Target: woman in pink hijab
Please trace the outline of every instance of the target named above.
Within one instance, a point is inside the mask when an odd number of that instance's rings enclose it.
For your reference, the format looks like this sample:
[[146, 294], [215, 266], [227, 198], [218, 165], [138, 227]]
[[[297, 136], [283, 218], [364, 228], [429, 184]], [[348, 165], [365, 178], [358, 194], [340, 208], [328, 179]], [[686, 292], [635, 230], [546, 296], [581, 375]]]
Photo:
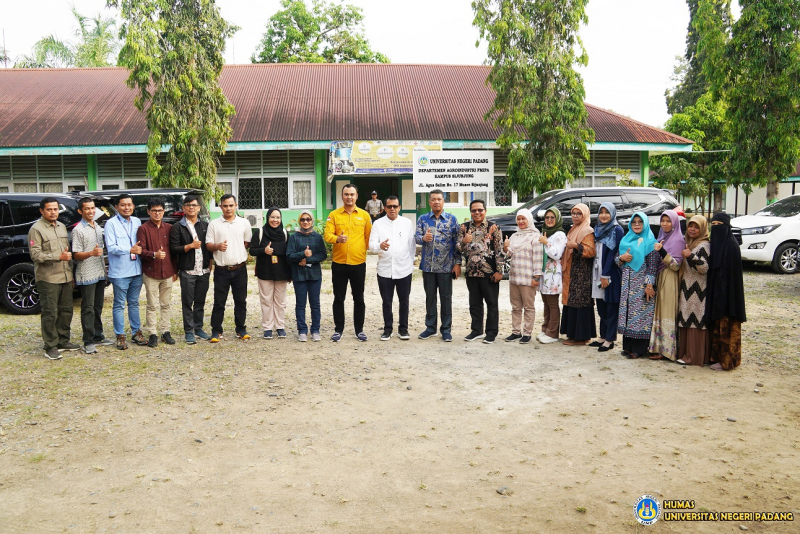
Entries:
[[590, 339], [596, 336], [596, 326], [592, 295], [592, 269], [596, 252], [594, 234], [590, 221], [590, 212], [587, 205], [580, 203], [572, 207], [570, 213], [573, 224], [567, 235], [567, 244], [562, 260], [562, 280], [563, 284], [562, 297], [563, 308], [560, 332], [568, 337], [562, 344], [574, 346], [587, 344]]
[[660, 222], [661, 229], [654, 247], [661, 257], [661, 262], [658, 267], [657, 290], [654, 321], [649, 344], [650, 359], [655, 360], [663, 359], [676, 360], [678, 350], [676, 322], [679, 308], [679, 292], [680, 278], [679, 273], [683, 257], [682, 252], [687, 246], [680, 227], [680, 218], [674, 210], [667, 210], [661, 215]]

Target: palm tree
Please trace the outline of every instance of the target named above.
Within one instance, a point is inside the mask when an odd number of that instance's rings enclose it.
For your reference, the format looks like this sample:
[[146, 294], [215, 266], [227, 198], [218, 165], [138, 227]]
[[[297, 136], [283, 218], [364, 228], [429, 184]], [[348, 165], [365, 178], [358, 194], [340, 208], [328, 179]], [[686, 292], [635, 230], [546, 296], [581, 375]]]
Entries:
[[15, 68], [53, 68], [76, 67], [94, 67], [113, 66], [116, 55], [120, 45], [113, 30], [116, 24], [113, 18], [104, 18], [99, 14], [93, 18], [83, 16], [72, 6], [72, 13], [78, 23], [78, 28], [75, 32], [78, 42], [74, 44], [69, 41], [61, 40], [53, 35], [42, 38], [35, 44], [31, 55], [22, 55], [15, 64]]

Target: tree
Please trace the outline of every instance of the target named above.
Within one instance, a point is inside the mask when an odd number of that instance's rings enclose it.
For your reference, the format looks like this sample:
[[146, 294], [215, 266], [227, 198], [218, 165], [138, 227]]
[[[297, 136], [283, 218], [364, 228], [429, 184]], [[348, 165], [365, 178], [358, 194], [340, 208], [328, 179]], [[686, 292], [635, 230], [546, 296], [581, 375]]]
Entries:
[[473, 0], [474, 24], [479, 30], [480, 38], [488, 40], [488, 59], [492, 66], [487, 82], [495, 92], [495, 101], [485, 116], [500, 132], [497, 143], [500, 148], [509, 151], [509, 184], [521, 196], [563, 187], [566, 182], [584, 175], [584, 162], [590, 158], [586, 144], [594, 141], [594, 133], [587, 125], [587, 112], [584, 105], [585, 92], [582, 80], [574, 67], [587, 64], [588, 59], [578, 34], [579, 25], [587, 22], [585, 7], [588, 0]]
[[[676, 83], [676, 87], [671, 91], [668, 89], [665, 94], [669, 115], [681, 112], [684, 108], [695, 104], [700, 97], [708, 90], [708, 83], [702, 69], [705, 55], [698, 52], [699, 33], [694, 26], [697, 20], [699, 0], [686, 0], [689, 8], [690, 19], [687, 31], [685, 56], [677, 57], [678, 61], [672, 79]], [[730, 0], [721, 0], [713, 6], [717, 13], [723, 28], [730, 30], [732, 18]]]
[[[218, 83], [224, 62], [223, 55], [225, 40], [238, 29], [222, 19], [214, 0], [108, 0], [108, 5], [121, 8], [123, 19], [121, 34], [124, 44], [120, 53], [120, 63], [131, 69], [127, 84], [139, 91], [134, 103], [139, 110], [146, 110], [146, 120], [150, 135], [148, 139], [148, 172], [157, 187], [196, 187], [218, 195], [216, 176], [219, 154], [224, 152], [232, 130], [228, 119], [236, 112], [224, 95]], [[160, 165], [157, 159], [164, 145], [170, 145], [164, 165]]]
[[97, 67], [112, 66], [114, 62], [113, 57], [119, 48], [119, 44], [112, 30], [116, 24], [113, 18], [104, 18], [99, 14], [93, 19], [80, 14], [73, 6], [71, 12], [78, 23], [78, 29], [74, 32], [77, 39], [75, 43], [59, 39], [53, 35], [42, 38], [35, 44], [31, 55], [23, 55], [15, 65], [16, 68], [52, 68], [75, 67]]
[[364, 18], [361, 9], [344, 3], [336, 4], [329, 4], [323, 0], [314, 0], [310, 10], [304, 0], [281, 0], [282, 9], [269, 18], [266, 31], [258, 48], [251, 58], [252, 63], [389, 63], [389, 59], [379, 52], [373, 51], [363, 33], [362, 23]]
[[741, 180], [767, 187], [768, 203], [777, 199], [779, 181], [792, 173], [800, 156], [800, 0], [740, 0], [741, 16], [733, 25], [730, 33], [726, 32], [724, 23], [717, 10], [719, 0], [700, 0], [696, 27], [700, 33], [698, 52], [706, 54], [703, 71], [715, 96], [727, 103], [726, 116], [730, 124], [731, 150], [729, 159], [731, 172]]

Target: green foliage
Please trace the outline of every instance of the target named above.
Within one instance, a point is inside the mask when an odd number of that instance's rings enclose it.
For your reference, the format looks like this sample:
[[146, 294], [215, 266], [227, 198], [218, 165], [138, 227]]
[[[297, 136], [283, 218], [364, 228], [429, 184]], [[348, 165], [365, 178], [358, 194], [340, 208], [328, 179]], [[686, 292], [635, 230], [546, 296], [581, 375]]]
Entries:
[[479, 30], [481, 38], [488, 40], [488, 58], [492, 67], [487, 82], [496, 94], [493, 106], [485, 116], [500, 132], [497, 142], [500, 148], [509, 151], [509, 184], [521, 196], [563, 187], [567, 181], [584, 175], [584, 162], [590, 157], [586, 144], [594, 141], [594, 133], [587, 125], [587, 113], [583, 102], [585, 95], [582, 79], [575, 69], [577, 65], [586, 66], [588, 59], [578, 34], [579, 25], [587, 22], [585, 7], [588, 0], [473, 0], [474, 24]]
[[[702, 69], [705, 55], [698, 52], [699, 33], [694, 27], [698, 14], [699, 0], [686, 0], [689, 8], [690, 18], [686, 40], [686, 51], [684, 57], [679, 57], [672, 79], [677, 85], [672, 91], [667, 90], [665, 94], [668, 111], [671, 115], [682, 111], [686, 107], [694, 105], [697, 101], [708, 89], [708, 83]], [[712, 7], [717, 13], [723, 28], [730, 28], [732, 18], [730, 0], [721, 0]]]
[[[147, 125], [150, 131], [148, 142], [148, 172], [157, 187], [189, 187], [203, 189], [219, 198], [221, 191], [216, 184], [218, 154], [223, 154], [232, 131], [228, 119], [236, 112], [224, 95], [218, 83], [224, 62], [223, 55], [225, 40], [237, 30], [220, 16], [214, 0], [108, 0], [109, 6], [121, 7], [124, 22], [120, 35], [126, 40], [120, 54], [120, 62], [130, 69], [129, 86], [139, 90], [134, 102], [139, 110], [146, 110]], [[164, 145], [170, 145], [163, 167], [156, 160]]]
[[389, 63], [389, 59], [379, 52], [372, 50], [367, 39], [363, 35], [363, 14], [360, 8], [342, 3], [330, 4], [322, 0], [314, 0], [310, 10], [304, 0], [281, 0], [282, 9], [269, 18], [266, 31], [257, 50], [251, 58], [252, 63]]
[[768, 200], [773, 201], [777, 197], [779, 181], [793, 172], [800, 155], [800, 0], [740, 0], [741, 16], [733, 25], [731, 32], [727, 32], [723, 21], [716, 9], [720, 0], [700, 0], [695, 28], [700, 32], [699, 51], [707, 56], [703, 69], [714, 95], [727, 103], [726, 117], [729, 122], [731, 143], [730, 170], [738, 182], [767, 187]]
[[614, 174], [615, 178], [604, 181], [604, 185], [608, 185], [624, 187], [638, 187], [642, 185], [638, 179], [632, 178], [630, 177], [631, 169], [613, 168], [607, 168], [600, 171], [600, 174]]
[[114, 33], [115, 22], [113, 18], [104, 18], [99, 14], [93, 18], [82, 15], [72, 6], [71, 11], [78, 24], [78, 29], [74, 32], [77, 39], [75, 43], [58, 39], [53, 35], [45, 37], [36, 42], [31, 55], [22, 55], [15, 64], [15, 68], [53, 68], [76, 67], [102, 67], [114, 65], [114, 56], [119, 48], [119, 43]]

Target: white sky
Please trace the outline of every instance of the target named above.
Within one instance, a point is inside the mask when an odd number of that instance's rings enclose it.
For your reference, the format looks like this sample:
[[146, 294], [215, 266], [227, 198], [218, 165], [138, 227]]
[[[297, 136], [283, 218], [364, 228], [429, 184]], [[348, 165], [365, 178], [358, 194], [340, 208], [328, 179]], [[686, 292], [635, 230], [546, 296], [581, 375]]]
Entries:
[[[684, 53], [688, 14], [686, 0], [590, 0], [587, 7], [589, 22], [580, 32], [589, 57], [589, 65], [583, 72], [587, 102], [628, 116], [654, 126], [661, 126], [668, 117], [664, 96], [677, 56]], [[393, 63], [480, 64], [485, 60], [485, 47], [475, 48], [478, 32], [472, 25], [471, 0], [404, 0], [397, 2], [382, 0], [348, 0], [363, 9], [365, 33], [374, 49], [386, 54]], [[72, 39], [77, 26], [70, 12], [70, 5], [74, 4], [79, 13], [91, 17], [101, 12], [106, 16], [113, 13], [105, 8], [106, 0], [0, 0], [0, 27], [5, 33], [5, 46], [11, 57], [30, 53], [33, 44], [43, 36], [53, 34], [62, 39]], [[217, 0], [224, 18], [242, 28], [229, 43], [225, 55], [227, 63], [248, 63], [265, 30], [266, 21], [280, 6], [279, 0]]]

